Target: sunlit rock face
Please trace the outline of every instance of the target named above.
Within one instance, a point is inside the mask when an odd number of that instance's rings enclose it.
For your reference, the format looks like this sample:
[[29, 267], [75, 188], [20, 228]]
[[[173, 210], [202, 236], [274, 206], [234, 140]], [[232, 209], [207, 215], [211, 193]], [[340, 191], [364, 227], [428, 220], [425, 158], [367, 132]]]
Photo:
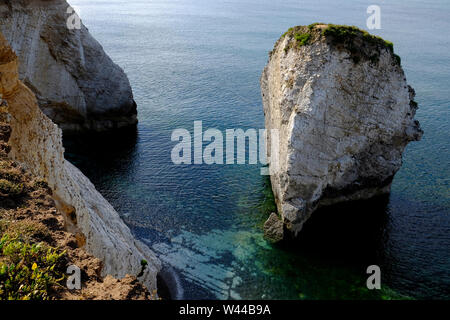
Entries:
[[[402, 166], [402, 154], [408, 142], [419, 140], [423, 134], [418, 122], [414, 120], [417, 105], [413, 100], [415, 91], [408, 86], [400, 62], [400, 58], [394, 54], [392, 44], [354, 28], [350, 28], [319, 24], [306, 27], [292, 28], [278, 40], [261, 77], [261, 82], [266, 129], [278, 129], [280, 138], [277, 155], [279, 159], [278, 169], [270, 178], [280, 216], [289, 234], [297, 235], [304, 223], [318, 207], [345, 201], [365, 199], [389, 192], [394, 175]], [[267, 151], [274, 150], [269, 139]], [[269, 164], [274, 170], [275, 163]]]
[[67, 229], [79, 236], [85, 250], [101, 260], [103, 264], [102, 276], [111, 275], [118, 278], [122, 278], [127, 274], [136, 276], [140, 274], [142, 269], [141, 260], [146, 260], [148, 264], [139, 279], [151, 292], [156, 289], [156, 276], [161, 267], [160, 261], [148, 247], [135, 239], [116, 211], [102, 196], [88, 179], [75, 167], [64, 159], [64, 149], [62, 145], [62, 132], [39, 108], [33, 92], [19, 80], [18, 69], [18, 59], [0, 33], [0, 93], [2, 97], [2, 101], [7, 108], [10, 115], [9, 124], [12, 130], [9, 142], [11, 148], [9, 155], [12, 159], [22, 164], [30, 173], [45, 180], [53, 191], [54, 198], [59, 210], [68, 217]]
[[18, 56], [20, 61], [19, 72], [20, 79], [33, 91], [43, 112], [62, 128], [65, 133], [70, 133], [89, 130], [103, 131], [137, 124], [137, 111], [129, 81], [123, 70], [112, 61], [103, 50], [101, 46], [90, 34], [85, 26], [81, 22], [80, 29], [69, 29], [68, 25], [77, 27], [73, 19], [73, 11], [65, 0], [16, 0], [12, 1], [0, 1], [0, 29]]

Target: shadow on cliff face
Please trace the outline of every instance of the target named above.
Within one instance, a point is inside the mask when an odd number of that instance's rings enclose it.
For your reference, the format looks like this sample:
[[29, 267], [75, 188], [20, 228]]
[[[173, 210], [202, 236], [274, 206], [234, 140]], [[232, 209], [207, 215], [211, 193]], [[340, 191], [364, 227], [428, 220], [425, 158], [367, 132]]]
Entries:
[[343, 262], [359, 265], [364, 264], [369, 265], [379, 263], [383, 240], [385, 236], [389, 218], [388, 211], [389, 195], [384, 195], [369, 200], [349, 202], [322, 208], [313, 213], [310, 219], [306, 222], [297, 239], [288, 241], [279, 245], [281, 249], [304, 253], [308, 255], [323, 259], [332, 260], [338, 263]]
[[101, 177], [106, 172], [112, 172], [119, 173], [126, 176], [134, 159], [136, 151], [136, 145], [138, 138], [138, 132], [136, 127], [130, 127], [110, 132], [98, 133], [92, 132], [75, 136], [72, 135], [64, 137], [65, 157], [91, 179], [95, 186]]

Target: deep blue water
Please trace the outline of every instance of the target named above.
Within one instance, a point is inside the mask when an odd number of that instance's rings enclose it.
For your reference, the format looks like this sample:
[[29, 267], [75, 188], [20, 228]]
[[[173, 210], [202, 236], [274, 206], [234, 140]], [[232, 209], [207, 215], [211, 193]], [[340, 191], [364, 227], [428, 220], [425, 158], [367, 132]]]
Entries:
[[[140, 122], [136, 134], [91, 138], [90, 144], [67, 140], [67, 156], [89, 176], [99, 190], [115, 207], [135, 234], [152, 248], [178, 279], [178, 298], [321, 299], [395, 297], [399, 294], [415, 298], [450, 298], [450, 168], [449, 164], [450, 56], [450, 3], [446, 1], [336, 1], [200, 0], [70, 0], [71, 4], [80, 7], [83, 21], [116, 63], [123, 67], [130, 79], [138, 106]], [[259, 78], [275, 41], [291, 26], [322, 22], [353, 25], [366, 28], [366, 9], [371, 3], [381, 6], [382, 29], [373, 32], [395, 43], [395, 50], [401, 57], [409, 84], [415, 88], [420, 109], [416, 116], [425, 132], [422, 141], [409, 144], [404, 155], [404, 164], [394, 180], [390, 197], [316, 213], [307, 224], [299, 242], [288, 246], [272, 246], [262, 238], [262, 224], [274, 206], [267, 178], [261, 176], [257, 165], [173, 165], [169, 154], [175, 143], [170, 140], [172, 131], [177, 128], [192, 130], [194, 121], [202, 120], [204, 128], [263, 128], [264, 122], [260, 95]], [[366, 269], [371, 264], [381, 265], [383, 292], [369, 292], [365, 287]]]

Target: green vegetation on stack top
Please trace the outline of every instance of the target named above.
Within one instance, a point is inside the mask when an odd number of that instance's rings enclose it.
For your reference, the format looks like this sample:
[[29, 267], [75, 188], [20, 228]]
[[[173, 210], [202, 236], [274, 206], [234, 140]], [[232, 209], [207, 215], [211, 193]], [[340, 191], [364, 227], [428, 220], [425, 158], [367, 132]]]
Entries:
[[353, 40], [360, 36], [366, 41], [373, 44], [378, 44], [387, 48], [393, 52], [393, 43], [385, 40], [380, 37], [372, 35], [366, 31], [353, 26], [339, 25], [329, 24], [322, 32], [326, 37], [330, 36], [334, 38], [334, 41], [341, 43], [345, 43], [346, 41]]
[[282, 35], [281, 39], [288, 36], [290, 40], [284, 50], [287, 52], [292, 48], [299, 48], [303, 46], [311, 44], [318, 40], [325, 39], [332, 45], [338, 49], [348, 51], [351, 57], [355, 63], [368, 60], [376, 64], [379, 60], [381, 50], [386, 49], [392, 54], [396, 63], [400, 65], [401, 61], [400, 57], [394, 53], [394, 47], [392, 42], [385, 40], [378, 36], [372, 35], [366, 31], [354, 26], [340, 25], [320, 23], [314, 23], [307, 26], [298, 26], [291, 28]]
[[66, 262], [64, 251], [51, 247], [46, 241], [49, 237], [49, 229], [43, 224], [32, 220], [27, 215], [32, 215], [35, 210], [39, 210], [43, 212], [47, 209], [44, 198], [33, 199], [32, 194], [44, 196], [46, 192], [47, 185], [40, 181], [29, 180], [26, 174], [10, 160], [2, 155], [0, 159], [0, 300], [45, 300], [51, 298], [51, 292], [60, 285], [65, 276], [64, 269]]

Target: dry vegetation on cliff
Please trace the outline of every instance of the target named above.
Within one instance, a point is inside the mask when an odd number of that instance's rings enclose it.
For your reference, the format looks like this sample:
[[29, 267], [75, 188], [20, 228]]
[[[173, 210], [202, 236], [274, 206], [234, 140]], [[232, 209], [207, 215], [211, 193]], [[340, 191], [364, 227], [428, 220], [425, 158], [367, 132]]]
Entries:
[[[119, 281], [108, 275], [105, 279], [100, 276], [102, 265], [99, 260], [85, 252], [81, 247], [83, 239], [65, 231], [66, 222], [64, 216], [56, 207], [52, 196], [52, 192], [45, 181], [38, 179], [27, 173], [25, 169], [7, 157], [9, 147], [7, 143], [11, 132], [10, 127], [6, 121], [9, 115], [3, 107], [0, 111], [0, 293], [0, 299], [112, 299], [151, 299], [152, 295], [140, 284], [134, 276], [127, 276]], [[71, 291], [66, 288], [66, 270], [69, 265], [77, 265], [81, 270], [82, 289]]]
[[[77, 217], [73, 208], [56, 206], [56, 197], [47, 183], [16, 162], [11, 159], [13, 134], [12, 121], [18, 121], [18, 112], [10, 114], [12, 107], [19, 108], [24, 112], [28, 102], [18, 98], [25, 96], [30, 98], [30, 91], [17, 80], [17, 57], [0, 35], [0, 241], [0, 300], [93, 299], [113, 299], [117, 300], [140, 299], [151, 299], [155, 297], [137, 280], [136, 275], [126, 275], [121, 281], [110, 276], [102, 277], [103, 264], [100, 260], [89, 254], [83, 249], [87, 238], [77, 229], [76, 233], [68, 232], [68, 226], [77, 227]], [[81, 290], [70, 290], [66, 287], [67, 269], [71, 264], [77, 266], [81, 272]], [[21, 120], [30, 122], [33, 115], [29, 113]], [[40, 144], [44, 139], [40, 136], [45, 132], [36, 132]], [[138, 267], [142, 276], [146, 264]], [[25, 92], [22, 96], [17, 94]]]
[[[36, 178], [29, 174], [18, 164], [8, 158], [9, 147], [7, 143], [11, 133], [7, 120], [10, 116], [4, 107], [0, 111], [0, 295], [0, 299], [103, 299], [151, 299], [152, 295], [132, 276], [127, 276], [123, 279], [119, 280], [109, 276], [105, 278], [100, 277], [102, 265], [99, 260], [85, 252], [81, 247], [83, 239], [65, 231], [66, 222], [63, 214], [56, 208], [51, 191], [46, 182]], [[77, 265], [81, 270], [82, 289], [71, 291], [65, 285], [67, 275], [66, 270], [69, 265]]]

